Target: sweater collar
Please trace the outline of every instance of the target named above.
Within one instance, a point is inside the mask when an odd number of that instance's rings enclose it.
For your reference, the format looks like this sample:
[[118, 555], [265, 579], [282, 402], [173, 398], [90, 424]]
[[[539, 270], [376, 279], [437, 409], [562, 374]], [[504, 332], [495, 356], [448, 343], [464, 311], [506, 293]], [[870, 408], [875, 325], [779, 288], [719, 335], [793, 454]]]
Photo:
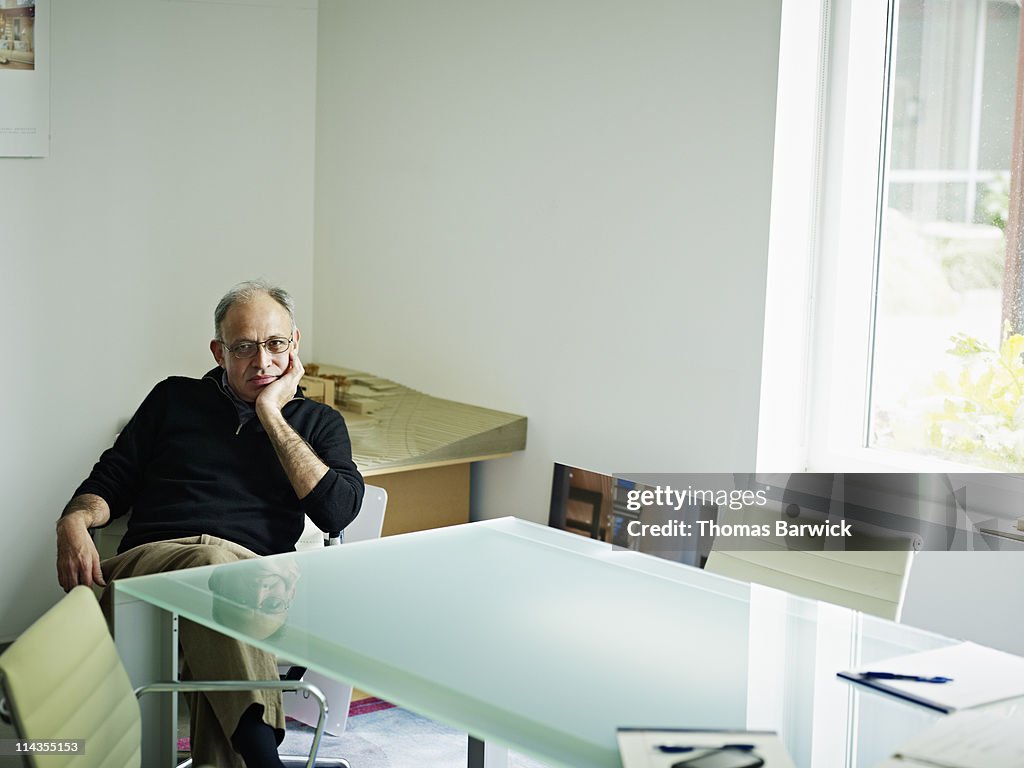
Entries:
[[[232, 403], [238, 413], [240, 428], [255, 415], [255, 407], [253, 403], [248, 403], [237, 396], [228, 383], [225, 370], [218, 366], [210, 370], [202, 378], [211, 380]], [[304, 399], [303, 390], [299, 385], [296, 389], [293, 399]]]
[[238, 428], [240, 429], [256, 416], [254, 403], [250, 403], [241, 399], [233, 390], [227, 381], [226, 372], [222, 370], [220, 382], [222, 388], [229, 398], [235, 408], [239, 421]]

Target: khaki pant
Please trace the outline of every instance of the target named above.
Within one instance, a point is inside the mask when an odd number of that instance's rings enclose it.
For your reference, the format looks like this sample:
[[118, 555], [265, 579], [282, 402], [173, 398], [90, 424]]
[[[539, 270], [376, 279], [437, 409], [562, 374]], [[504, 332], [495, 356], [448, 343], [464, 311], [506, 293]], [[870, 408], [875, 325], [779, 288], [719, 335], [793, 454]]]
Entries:
[[[253, 691], [186, 694], [190, 711], [190, 730], [193, 764], [216, 766], [220, 768], [244, 768], [244, 762], [229, 742], [242, 713], [255, 703], [263, 706], [263, 721], [275, 728], [279, 745], [283, 739], [285, 722], [280, 691]], [[205, 680], [278, 680], [277, 664], [274, 656], [182, 618], [179, 623], [179, 638], [183, 658], [182, 679]], [[214, 536], [202, 535], [140, 545], [102, 562], [103, 575], [108, 585], [115, 579], [206, 565], [230, 563], [259, 556], [244, 547]], [[105, 613], [110, 616], [110, 586], [100, 597]]]

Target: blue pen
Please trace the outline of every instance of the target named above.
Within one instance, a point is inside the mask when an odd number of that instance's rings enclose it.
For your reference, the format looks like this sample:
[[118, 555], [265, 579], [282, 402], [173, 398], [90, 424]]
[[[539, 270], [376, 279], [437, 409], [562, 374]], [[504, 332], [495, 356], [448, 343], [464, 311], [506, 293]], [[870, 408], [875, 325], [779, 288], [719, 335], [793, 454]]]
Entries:
[[656, 749], [664, 753], [678, 754], [701, 750], [715, 751], [722, 750], [753, 751], [756, 747], [752, 744], [735, 744], [711, 745], [676, 745], [665, 744], [661, 745], [657, 745]]
[[861, 673], [861, 678], [872, 680], [887, 680], [908, 681], [939, 684], [952, 682], [953, 678], [940, 676], [928, 677], [916, 675], [901, 674], [888, 672], [877, 672], [870, 671]]

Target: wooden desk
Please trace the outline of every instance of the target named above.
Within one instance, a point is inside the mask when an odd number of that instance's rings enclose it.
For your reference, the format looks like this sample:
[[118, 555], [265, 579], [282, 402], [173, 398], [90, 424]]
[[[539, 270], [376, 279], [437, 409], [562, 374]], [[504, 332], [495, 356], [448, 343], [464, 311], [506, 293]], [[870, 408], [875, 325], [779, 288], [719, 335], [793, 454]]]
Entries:
[[384, 536], [468, 522], [470, 515], [470, 467], [473, 462], [498, 458], [526, 448], [527, 417], [433, 397], [375, 375], [327, 364], [308, 363], [302, 385], [306, 396], [337, 408], [345, 417], [352, 441], [354, 460], [367, 481], [386, 489], [389, 497], [383, 532]]
[[363, 472], [366, 481], [387, 490], [389, 499], [382, 534], [386, 536], [468, 522], [470, 517], [470, 468], [472, 462], [496, 458], [500, 456], [481, 456], [453, 462], [402, 467], [369, 469]]

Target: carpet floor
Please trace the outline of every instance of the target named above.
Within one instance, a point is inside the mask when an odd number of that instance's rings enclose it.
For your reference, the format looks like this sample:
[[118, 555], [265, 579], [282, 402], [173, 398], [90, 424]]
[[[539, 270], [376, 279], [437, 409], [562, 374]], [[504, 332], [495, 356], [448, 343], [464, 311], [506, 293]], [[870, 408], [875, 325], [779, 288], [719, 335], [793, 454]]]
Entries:
[[[323, 735], [319, 752], [323, 757], [345, 757], [353, 768], [464, 768], [467, 760], [467, 734], [408, 711], [376, 700], [355, 703], [350, 711], [345, 732], [340, 736]], [[289, 720], [285, 739], [278, 752], [283, 755], [307, 755], [312, 744], [313, 728]], [[512, 751], [509, 762], [510, 768], [547, 768], [544, 764]], [[186, 738], [179, 740], [179, 749], [187, 749], [188, 743]]]
[[[319, 754], [329, 757], [345, 757], [353, 768], [465, 768], [467, 759], [467, 735], [401, 708], [392, 707], [356, 716], [349, 716], [345, 733], [338, 737], [325, 736], [321, 743]], [[308, 754], [312, 740], [313, 728], [290, 722], [285, 740], [280, 749], [281, 754]], [[546, 768], [543, 764], [523, 755], [510, 753], [509, 768]]]

